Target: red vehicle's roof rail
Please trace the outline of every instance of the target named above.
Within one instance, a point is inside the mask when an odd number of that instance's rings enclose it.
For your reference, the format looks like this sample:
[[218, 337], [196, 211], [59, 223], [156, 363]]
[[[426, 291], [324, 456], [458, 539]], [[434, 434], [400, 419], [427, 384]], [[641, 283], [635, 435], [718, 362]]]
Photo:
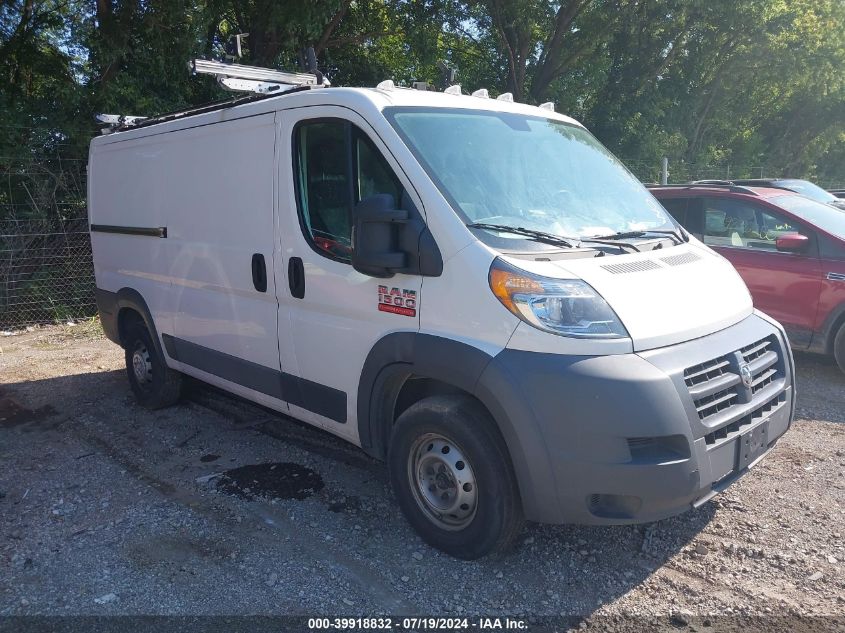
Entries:
[[709, 188], [724, 189], [731, 192], [759, 196], [759, 193], [748, 187], [735, 184], [729, 181], [697, 181], [690, 183], [686, 183], [668, 184], [664, 185], [660, 184], [645, 184], [648, 189], [666, 188]]

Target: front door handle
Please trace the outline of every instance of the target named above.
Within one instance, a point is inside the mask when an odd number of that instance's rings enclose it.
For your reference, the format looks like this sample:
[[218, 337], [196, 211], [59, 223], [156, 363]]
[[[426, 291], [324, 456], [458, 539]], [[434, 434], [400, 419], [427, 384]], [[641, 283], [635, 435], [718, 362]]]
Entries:
[[266, 292], [267, 288], [267, 276], [265, 260], [263, 255], [259, 253], [255, 253], [252, 257], [252, 263], [251, 261], [253, 283], [256, 290], [260, 292]]
[[295, 298], [302, 299], [305, 295], [305, 280], [304, 267], [302, 259], [298, 257], [292, 257], [289, 259], [288, 274], [289, 284], [291, 295]]

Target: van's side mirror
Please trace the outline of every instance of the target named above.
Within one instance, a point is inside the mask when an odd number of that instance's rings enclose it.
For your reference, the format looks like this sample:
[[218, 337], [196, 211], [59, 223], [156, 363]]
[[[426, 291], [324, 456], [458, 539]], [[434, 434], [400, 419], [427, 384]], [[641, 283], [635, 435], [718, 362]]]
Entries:
[[809, 238], [807, 236], [797, 233], [788, 233], [777, 238], [776, 243], [776, 247], [778, 251], [792, 253], [799, 253], [804, 252], [809, 248], [810, 242]]
[[374, 277], [389, 277], [398, 270], [407, 268], [407, 254], [398, 250], [397, 225], [408, 221], [408, 211], [396, 209], [393, 196], [386, 194], [377, 194], [363, 200], [356, 205], [353, 218], [352, 249], [352, 264], [355, 270]]
[[356, 205], [353, 215], [352, 248], [351, 262], [355, 270], [373, 277], [390, 277], [397, 273], [416, 274], [428, 276], [439, 276], [442, 271], [442, 256], [422, 217], [407, 194], [403, 194], [399, 210], [393, 196], [389, 194], [376, 194], [361, 201]]

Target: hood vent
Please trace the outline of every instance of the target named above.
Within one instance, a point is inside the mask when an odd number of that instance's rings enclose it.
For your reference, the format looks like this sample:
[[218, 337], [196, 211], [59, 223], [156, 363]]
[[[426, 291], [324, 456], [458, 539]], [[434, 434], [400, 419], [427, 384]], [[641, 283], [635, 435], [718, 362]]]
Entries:
[[662, 262], [670, 266], [678, 266], [700, 260], [700, 256], [693, 252], [687, 252], [681, 254], [660, 258]]
[[658, 269], [662, 267], [660, 264], [653, 260], [641, 260], [615, 264], [602, 265], [601, 268], [613, 274], [626, 274], [630, 273], [641, 272]]

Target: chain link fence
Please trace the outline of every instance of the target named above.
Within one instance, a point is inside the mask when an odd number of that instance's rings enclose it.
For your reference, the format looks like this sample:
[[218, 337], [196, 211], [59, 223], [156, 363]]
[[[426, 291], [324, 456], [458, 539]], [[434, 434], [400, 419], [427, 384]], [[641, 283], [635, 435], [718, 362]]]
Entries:
[[[788, 174], [784, 169], [775, 166], [743, 165], [737, 165], [729, 163], [717, 164], [706, 164], [688, 163], [681, 161], [668, 161], [668, 183], [686, 183], [699, 180], [720, 180], [782, 178], [782, 177], [801, 178], [803, 176]], [[660, 183], [662, 175], [662, 161], [626, 160], [622, 159], [630, 171], [644, 183]], [[825, 189], [845, 189], [845, 173], [842, 178], [837, 179], [815, 180], [816, 184]]]
[[85, 202], [86, 180], [86, 159], [78, 157], [28, 155], [24, 156], [0, 156], [0, 330], [9, 330], [42, 323], [63, 322], [96, 315], [93, 268]]
[[94, 279], [87, 219], [23, 220], [0, 220], [0, 329], [13, 329], [40, 323], [74, 320], [96, 314], [94, 295]]

